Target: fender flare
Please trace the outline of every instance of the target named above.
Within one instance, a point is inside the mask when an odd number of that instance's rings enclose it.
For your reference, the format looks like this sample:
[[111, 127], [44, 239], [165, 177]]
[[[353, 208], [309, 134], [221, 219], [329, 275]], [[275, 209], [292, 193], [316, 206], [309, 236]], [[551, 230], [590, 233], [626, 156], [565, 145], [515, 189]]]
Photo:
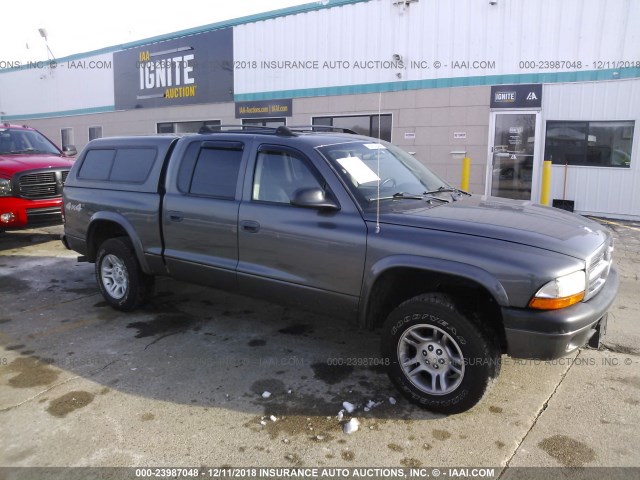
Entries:
[[[100, 221], [106, 221], [114, 223], [118, 225], [124, 229], [132, 243], [137, 258], [141, 268], [144, 273], [151, 274], [151, 270], [146, 260], [142, 243], [135, 229], [127, 219], [122, 215], [116, 212], [108, 211], [100, 211], [92, 215], [89, 221], [89, 225], [87, 231], [87, 242], [88, 250], [94, 239], [92, 238], [96, 223]], [[97, 244], [95, 247], [97, 254]]]
[[359, 310], [359, 322], [361, 326], [367, 325], [367, 319], [372, 290], [378, 279], [386, 272], [394, 268], [407, 268], [440, 274], [444, 274], [465, 279], [475, 283], [482, 287], [493, 297], [497, 304], [503, 307], [509, 306], [508, 296], [501, 282], [490, 273], [476, 266], [449, 260], [411, 255], [392, 255], [378, 260], [364, 275], [361, 296], [361, 302]]

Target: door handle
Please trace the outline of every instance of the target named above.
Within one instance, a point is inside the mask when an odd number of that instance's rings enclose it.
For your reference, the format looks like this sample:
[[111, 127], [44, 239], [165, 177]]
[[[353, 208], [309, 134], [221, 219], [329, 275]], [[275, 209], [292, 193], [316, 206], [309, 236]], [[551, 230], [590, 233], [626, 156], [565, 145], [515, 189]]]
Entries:
[[260, 228], [260, 224], [258, 222], [246, 220], [240, 222], [241, 229], [249, 233], [256, 233], [258, 232]]
[[183, 212], [175, 211], [168, 211], [167, 214], [170, 221], [179, 222], [180, 222], [184, 219], [184, 215]]

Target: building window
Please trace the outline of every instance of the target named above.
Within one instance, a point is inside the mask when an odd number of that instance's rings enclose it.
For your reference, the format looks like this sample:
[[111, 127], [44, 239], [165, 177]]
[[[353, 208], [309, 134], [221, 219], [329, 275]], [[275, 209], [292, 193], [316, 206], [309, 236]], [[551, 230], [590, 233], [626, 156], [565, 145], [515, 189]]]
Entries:
[[545, 159], [552, 160], [552, 164], [563, 165], [574, 165], [598, 167], [614, 167], [629, 168], [631, 161], [631, 150], [633, 141], [634, 121], [548, 121], [546, 128], [545, 151]]
[[73, 128], [64, 128], [62, 129], [61, 130], [61, 145], [63, 149], [68, 146], [70, 146], [74, 145], [73, 130]]
[[157, 133], [197, 133], [204, 129], [208, 130], [214, 127], [221, 125], [221, 120], [206, 120], [204, 121], [196, 121], [174, 122], [163, 122], [157, 124]]
[[286, 120], [283, 116], [282, 118], [267, 118], [245, 119], [242, 120], [242, 125], [259, 126], [276, 128], [280, 126], [286, 126]]
[[100, 126], [96, 126], [94, 127], [89, 127], [89, 141], [99, 138], [102, 138], [103, 134], [102, 133], [102, 127]]
[[391, 141], [392, 119], [392, 114], [387, 114], [379, 115], [374, 115], [343, 116], [327, 117], [314, 117], [311, 122], [316, 125], [324, 125], [350, 129], [360, 134], [388, 141]]

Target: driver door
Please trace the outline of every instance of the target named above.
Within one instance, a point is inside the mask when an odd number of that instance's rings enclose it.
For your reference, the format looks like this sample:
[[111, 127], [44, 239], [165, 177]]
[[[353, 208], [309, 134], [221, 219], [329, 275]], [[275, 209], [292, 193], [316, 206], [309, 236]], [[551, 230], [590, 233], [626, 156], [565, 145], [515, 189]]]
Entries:
[[245, 188], [245, 195], [239, 209], [239, 249], [238, 278], [240, 289], [252, 295], [259, 295], [276, 300], [343, 314], [356, 312], [360, 293], [366, 252], [366, 225], [358, 212], [296, 207], [290, 203], [294, 193], [299, 188], [320, 187], [330, 195], [327, 184], [309, 159], [301, 152], [283, 146], [263, 145], [258, 150], [253, 163], [248, 167], [253, 169], [251, 188]]

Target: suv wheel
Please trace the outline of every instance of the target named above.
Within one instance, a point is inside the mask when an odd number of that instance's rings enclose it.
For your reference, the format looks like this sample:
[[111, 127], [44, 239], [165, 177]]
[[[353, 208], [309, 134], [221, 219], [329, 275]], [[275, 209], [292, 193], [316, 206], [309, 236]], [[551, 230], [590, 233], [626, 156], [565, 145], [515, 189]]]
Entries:
[[95, 269], [97, 281], [102, 294], [108, 303], [117, 310], [130, 311], [147, 301], [151, 294], [153, 287], [153, 277], [145, 274], [141, 269], [135, 256], [133, 247], [129, 239], [124, 237], [107, 239], [99, 248], [97, 256]]
[[471, 321], [456, 308], [448, 296], [440, 294], [427, 294], [418, 296], [404, 302], [391, 313], [385, 322], [382, 340], [382, 357], [389, 359], [388, 374], [391, 380], [410, 401], [434, 412], [447, 413], [460, 413], [473, 407], [483, 396], [491, 381], [499, 375], [501, 353], [488, 332], [479, 324]]

